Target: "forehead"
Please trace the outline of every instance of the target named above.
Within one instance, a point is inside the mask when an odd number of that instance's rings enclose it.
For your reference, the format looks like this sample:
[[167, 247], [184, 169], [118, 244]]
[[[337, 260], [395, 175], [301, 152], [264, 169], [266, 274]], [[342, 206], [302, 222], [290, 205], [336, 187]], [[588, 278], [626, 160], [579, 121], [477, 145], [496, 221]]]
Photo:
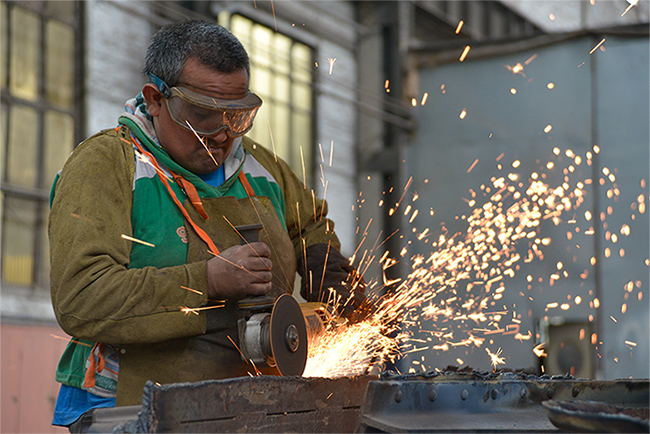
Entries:
[[249, 89], [249, 78], [245, 69], [240, 69], [227, 73], [217, 71], [203, 64], [197, 58], [189, 58], [186, 62], [181, 74], [178, 84], [188, 87], [200, 93], [220, 98], [242, 98]]

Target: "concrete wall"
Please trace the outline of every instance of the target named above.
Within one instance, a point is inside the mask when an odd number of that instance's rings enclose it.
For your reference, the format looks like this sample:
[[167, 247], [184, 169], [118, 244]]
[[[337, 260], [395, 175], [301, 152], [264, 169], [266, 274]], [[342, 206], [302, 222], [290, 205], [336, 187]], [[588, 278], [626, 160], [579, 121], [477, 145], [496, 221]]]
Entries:
[[2, 368], [0, 379], [1, 389], [0, 433], [65, 433], [69, 431], [65, 428], [52, 426], [51, 423], [59, 385], [55, 380], [55, 371], [59, 358], [67, 343], [67, 336], [59, 327], [53, 326], [11, 324], [3, 322], [0, 326], [1, 358], [0, 364]]
[[641, 0], [627, 12], [625, 12], [633, 1], [629, 2], [624, 0], [565, 0], [559, 1], [537, 0], [502, 0], [501, 2], [537, 25], [545, 31], [551, 33], [603, 28], [621, 25], [648, 23], [650, 18], [649, 1]]
[[85, 22], [86, 44], [84, 53], [85, 69], [85, 91], [86, 135], [90, 136], [100, 130], [117, 126], [117, 117], [124, 111], [124, 102], [138, 93], [145, 82], [141, 73], [145, 51], [152, 33], [152, 25], [148, 22], [150, 2], [136, 2], [123, 0], [107, 2], [95, 0], [85, 1], [86, 13]]

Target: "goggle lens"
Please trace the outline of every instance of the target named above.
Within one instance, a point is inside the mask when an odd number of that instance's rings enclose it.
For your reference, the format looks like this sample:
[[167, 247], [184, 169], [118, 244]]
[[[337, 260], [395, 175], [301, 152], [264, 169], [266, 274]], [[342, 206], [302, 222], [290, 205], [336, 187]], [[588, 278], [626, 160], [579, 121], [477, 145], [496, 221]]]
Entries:
[[255, 116], [259, 107], [221, 110], [217, 110], [211, 109], [194, 104], [177, 95], [173, 95], [166, 100], [169, 111], [173, 120], [181, 126], [191, 131], [192, 130], [201, 135], [212, 135], [224, 129], [233, 137], [238, 137], [248, 132], [252, 127]]

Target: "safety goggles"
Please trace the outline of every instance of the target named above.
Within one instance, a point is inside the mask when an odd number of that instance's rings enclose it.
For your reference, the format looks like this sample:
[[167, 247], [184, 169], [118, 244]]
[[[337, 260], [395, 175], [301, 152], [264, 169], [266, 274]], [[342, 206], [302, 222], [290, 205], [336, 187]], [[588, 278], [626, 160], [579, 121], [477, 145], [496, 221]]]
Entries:
[[154, 84], [158, 86], [165, 99], [168, 110], [173, 120], [182, 127], [201, 135], [210, 136], [224, 130], [232, 137], [239, 137], [251, 130], [255, 116], [262, 103], [262, 99], [250, 91], [241, 99], [226, 99], [211, 97], [191, 90], [182, 86], [169, 87], [159, 78], [149, 73]]

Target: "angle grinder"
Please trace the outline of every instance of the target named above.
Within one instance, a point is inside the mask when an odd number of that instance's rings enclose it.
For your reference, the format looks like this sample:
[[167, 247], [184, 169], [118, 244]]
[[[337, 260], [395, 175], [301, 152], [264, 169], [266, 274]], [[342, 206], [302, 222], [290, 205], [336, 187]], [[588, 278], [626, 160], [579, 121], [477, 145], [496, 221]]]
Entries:
[[[238, 326], [238, 334], [242, 359], [253, 363], [257, 366], [264, 366], [277, 369], [280, 376], [301, 376], [306, 366], [308, 351], [308, 334], [306, 320], [300, 305], [290, 294], [283, 294], [275, 300], [268, 296], [247, 297], [238, 302], [239, 313]], [[259, 232], [262, 228], [262, 224], [253, 224], [234, 227], [242, 239], [242, 244], [260, 241]], [[312, 318], [312, 323], [316, 323]]]

